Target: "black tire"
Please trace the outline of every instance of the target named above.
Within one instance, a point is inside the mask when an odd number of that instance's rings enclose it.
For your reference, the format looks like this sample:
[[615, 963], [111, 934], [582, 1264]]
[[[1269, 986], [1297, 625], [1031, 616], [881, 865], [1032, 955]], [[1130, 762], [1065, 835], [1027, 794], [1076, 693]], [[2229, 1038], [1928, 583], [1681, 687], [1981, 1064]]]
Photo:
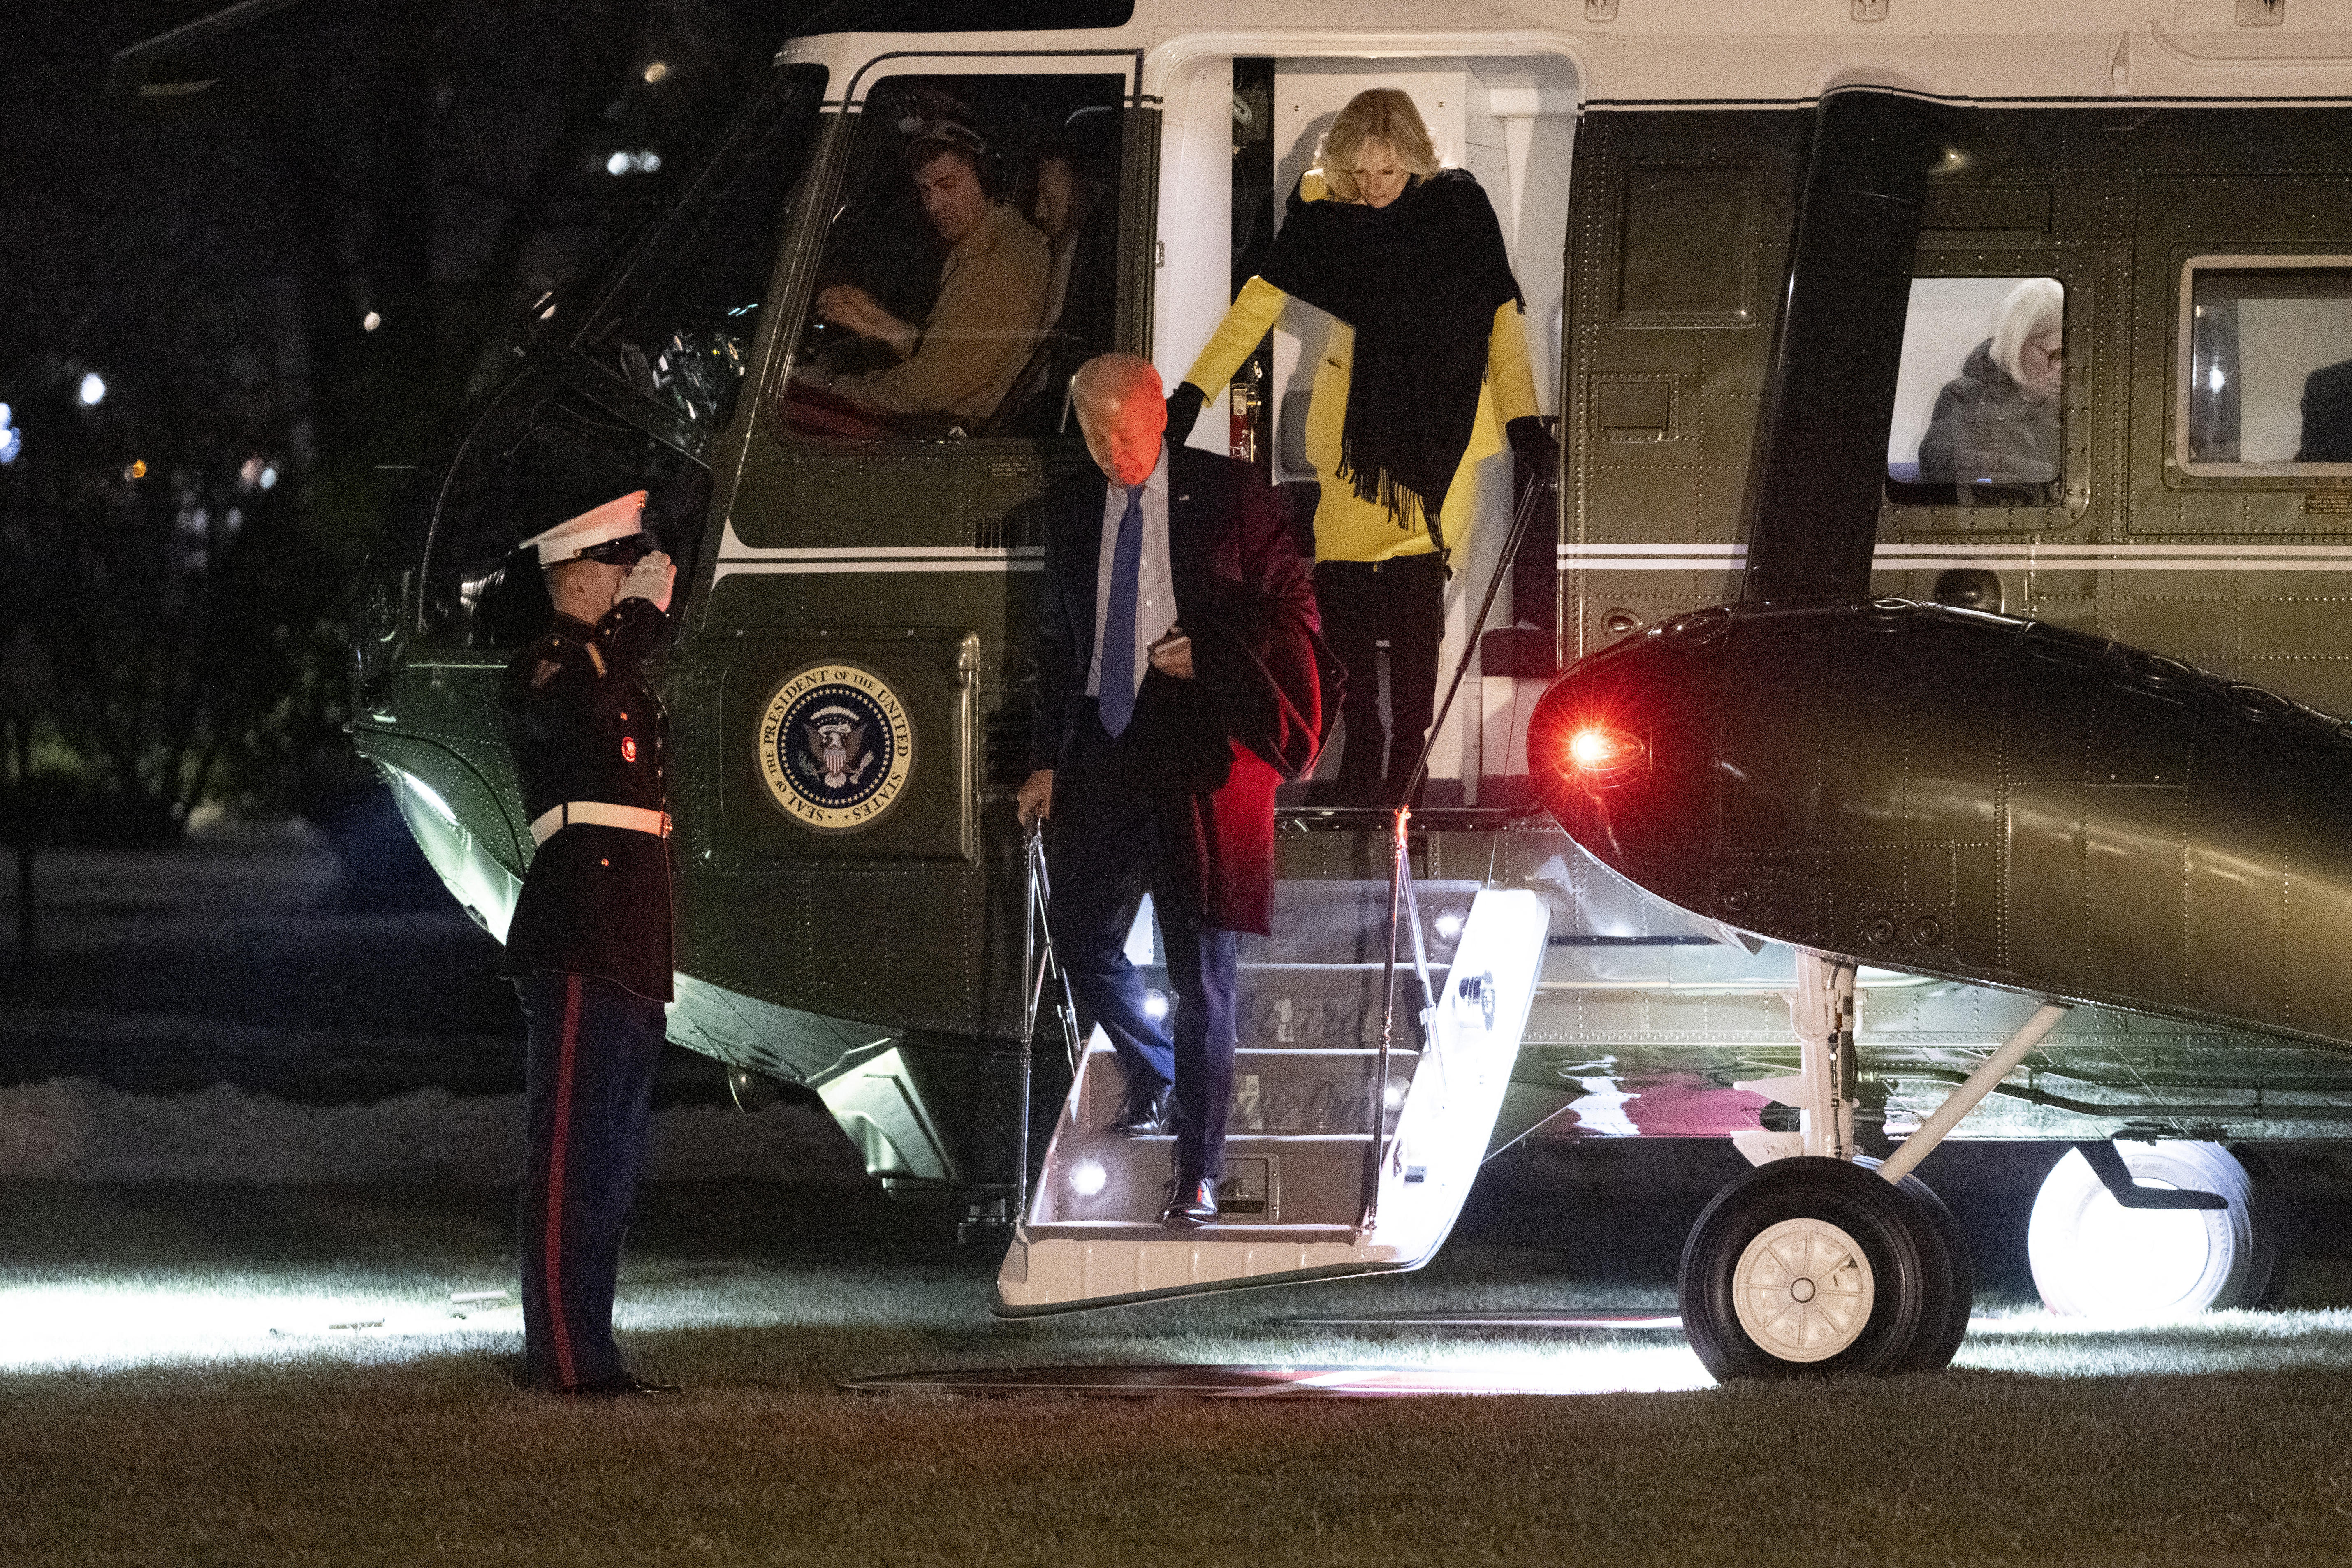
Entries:
[[[1927, 1240], [1942, 1248], [1948, 1279], [1942, 1291], [1948, 1304], [1945, 1321], [1933, 1333], [1923, 1331], [1904, 1371], [1937, 1371], [1948, 1366], [1967, 1333], [1973, 1308], [1973, 1268], [1970, 1255], [1948, 1207], [1917, 1174], [1907, 1174], [1898, 1187], [1924, 1214], [1929, 1232]], [[1854, 1163], [1874, 1172], [1882, 1162], [1861, 1156]]]
[[1958, 1251], [1948, 1241], [1949, 1231], [1927, 1206], [1857, 1164], [1819, 1157], [1793, 1157], [1757, 1167], [1720, 1192], [1696, 1222], [1684, 1251], [1678, 1295], [1686, 1337], [1705, 1366], [1719, 1381], [1896, 1373], [1948, 1361], [1954, 1336], [1954, 1272]]

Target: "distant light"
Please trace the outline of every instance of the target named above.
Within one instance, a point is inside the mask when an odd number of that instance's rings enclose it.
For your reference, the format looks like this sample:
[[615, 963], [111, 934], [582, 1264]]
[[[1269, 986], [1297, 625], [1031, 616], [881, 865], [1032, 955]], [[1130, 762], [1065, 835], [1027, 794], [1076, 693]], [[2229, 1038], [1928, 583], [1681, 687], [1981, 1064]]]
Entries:
[[0, 403], [0, 467], [12, 463], [21, 450], [22, 441], [21, 431], [11, 427], [12, 408], [7, 404]]
[[125, 468], [124, 476], [126, 480], [136, 480], [143, 479], [147, 475], [148, 468], [143, 459], [134, 459]]
[[604, 167], [608, 174], [617, 177], [635, 172], [651, 174], [658, 171], [663, 164], [659, 153], [650, 150], [641, 150], [636, 152], [615, 151], [605, 161]]
[[376, 310], [369, 310], [362, 319], [361, 325], [364, 331], [374, 331], [382, 323], [382, 318]]
[[278, 475], [274, 467], [265, 467], [258, 477], [257, 483], [262, 489], [267, 490], [272, 488], [278, 480]]
[[1441, 936], [1449, 940], [1458, 937], [1464, 926], [1464, 918], [1457, 912], [1448, 911], [1438, 918], [1435, 923], [1436, 930]]
[[615, 151], [608, 159], [605, 167], [609, 175], [619, 176], [630, 172], [633, 165], [633, 161], [628, 153]]
[[644, 81], [648, 84], [657, 84], [666, 79], [670, 72], [670, 68], [665, 61], [656, 60], [648, 64], [645, 68], [643, 75]]
[[648, 174], [657, 172], [661, 166], [662, 161], [657, 153], [648, 150], [640, 153], [637, 156], [638, 166], [641, 171]]
[[94, 407], [101, 404], [107, 395], [107, 384], [97, 372], [89, 372], [81, 380], [79, 389], [79, 400], [83, 406]]
[[1156, 1019], [1165, 1016], [1169, 1009], [1169, 1001], [1165, 994], [1156, 990], [1147, 990], [1144, 1004], [1144, 1010], [1149, 1017]]
[[1097, 1161], [1088, 1159], [1079, 1161], [1071, 1167], [1068, 1175], [1068, 1184], [1073, 1193], [1081, 1197], [1092, 1197], [1100, 1193], [1108, 1183], [1108, 1173], [1104, 1166]]

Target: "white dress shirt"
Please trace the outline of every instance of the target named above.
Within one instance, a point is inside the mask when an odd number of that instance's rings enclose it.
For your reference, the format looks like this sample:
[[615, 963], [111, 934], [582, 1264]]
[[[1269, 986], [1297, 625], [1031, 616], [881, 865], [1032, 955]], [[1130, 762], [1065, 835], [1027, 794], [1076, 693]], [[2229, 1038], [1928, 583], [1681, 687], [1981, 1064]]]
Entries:
[[[1141, 500], [1142, 542], [1139, 570], [1133, 670], [1138, 690], [1150, 666], [1149, 647], [1166, 635], [1177, 619], [1169, 543], [1169, 455], [1163, 441], [1159, 461], [1144, 486]], [[1107, 483], [1100, 542], [1096, 599], [1095, 635], [1086, 689], [1087, 696], [1100, 697], [1101, 659], [1118, 530], [1126, 510], [1128, 492], [1124, 487]]]

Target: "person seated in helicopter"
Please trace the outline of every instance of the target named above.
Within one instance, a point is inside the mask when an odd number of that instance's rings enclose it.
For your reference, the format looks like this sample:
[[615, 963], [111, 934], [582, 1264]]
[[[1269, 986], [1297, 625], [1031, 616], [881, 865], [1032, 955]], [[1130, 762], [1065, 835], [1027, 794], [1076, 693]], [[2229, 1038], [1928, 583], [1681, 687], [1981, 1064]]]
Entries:
[[1994, 313], [1990, 336], [1970, 353], [1959, 374], [1939, 391], [1919, 448], [1918, 479], [1922, 483], [1949, 485], [2032, 485], [2051, 483], [2060, 476], [2061, 402], [2063, 375], [2063, 289], [2054, 279], [2025, 279], [2010, 290]]
[[954, 119], [914, 117], [904, 161], [929, 222], [948, 247], [935, 304], [920, 325], [899, 319], [858, 284], [836, 282], [819, 289], [815, 310], [823, 320], [882, 346], [897, 362], [863, 374], [835, 375], [811, 369], [795, 377], [861, 409], [887, 416], [942, 416], [969, 429], [993, 415], [1032, 352], [1045, 310], [1051, 267], [1048, 242], [1014, 206], [994, 199], [982, 174], [989, 153], [980, 134]]

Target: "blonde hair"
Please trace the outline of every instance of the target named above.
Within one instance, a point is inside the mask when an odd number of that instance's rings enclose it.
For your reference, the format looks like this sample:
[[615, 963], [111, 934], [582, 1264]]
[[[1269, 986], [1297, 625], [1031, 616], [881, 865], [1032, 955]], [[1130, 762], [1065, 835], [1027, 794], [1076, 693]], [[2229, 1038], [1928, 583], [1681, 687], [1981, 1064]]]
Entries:
[[1366, 142], [1386, 142], [1404, 170], [1426, 179], [1438, 173], [1439, 163], [1433, 140], [1412, 99], [1402, 90], [1391, 88], [1372, 88], [1358, 94], [1342, 109], [1324, 136], [1318, 160], [1327, 188], [1340, 200], [1353, 202], [1362, 199], [1352, 174], [1358, 156]]

